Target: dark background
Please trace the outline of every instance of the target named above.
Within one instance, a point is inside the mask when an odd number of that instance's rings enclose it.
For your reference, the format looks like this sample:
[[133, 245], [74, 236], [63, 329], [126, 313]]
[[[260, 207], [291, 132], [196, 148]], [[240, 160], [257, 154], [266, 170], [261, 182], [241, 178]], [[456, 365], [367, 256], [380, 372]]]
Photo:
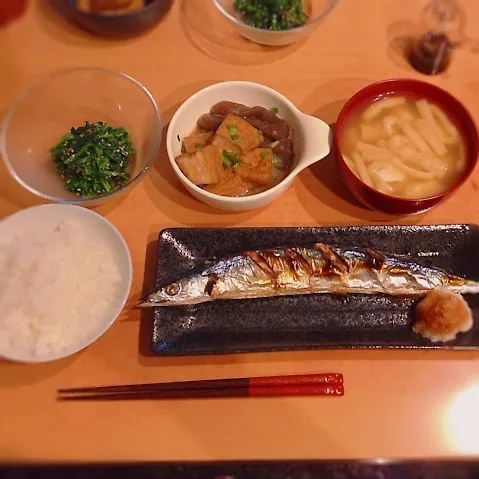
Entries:
[[251, 462], [211, 463], [158, 463], [117, 465], [113, 464], [79, 465], [24, 465], [20, 466], [0, 465], [0, 479], [56, 479], [60, 478], [77, 479], [101, 479], [105, 478], [122, 479], [241, 479], [245, 478], [290, 479], [479, 479], [479, 458], [475, 461], [462, 461], [434, 462], [424, 461], [387, 463], [383, 461], [369, 462]]

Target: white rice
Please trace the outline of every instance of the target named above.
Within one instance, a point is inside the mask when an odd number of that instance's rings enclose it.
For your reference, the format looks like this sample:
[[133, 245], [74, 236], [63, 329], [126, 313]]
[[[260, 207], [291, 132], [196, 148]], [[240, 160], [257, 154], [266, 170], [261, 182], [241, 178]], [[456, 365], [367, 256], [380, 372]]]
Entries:
[[81, 219], [66, 218], [40, 228], [26, 224], [21, 230], [0, 235], [0, 351], [7, 355], [37, 358], [49, 357], [61, 354], [99, 333], [112, 313], [120, 304], [121, 277], [118, 263], [105, 237]]

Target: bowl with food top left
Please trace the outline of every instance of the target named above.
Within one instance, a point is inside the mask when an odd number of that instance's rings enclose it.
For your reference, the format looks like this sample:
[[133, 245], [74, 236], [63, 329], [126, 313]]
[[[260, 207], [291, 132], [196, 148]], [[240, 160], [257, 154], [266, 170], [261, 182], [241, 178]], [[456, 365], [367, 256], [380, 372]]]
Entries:
[[119, 197], [140, 181], [152, 164], [160, 148], [162, 125], [161, 115], [153, 97], [146, 87], [126, 74], [102, 68], [86, 67], [63, 70], [50, 74], [26, 90], [11, 106], [3, 122], [0, 139], [0, 149], [8, 171], [25, 188], [43, 199], [58, 203], [86, 206], [95, 206]]

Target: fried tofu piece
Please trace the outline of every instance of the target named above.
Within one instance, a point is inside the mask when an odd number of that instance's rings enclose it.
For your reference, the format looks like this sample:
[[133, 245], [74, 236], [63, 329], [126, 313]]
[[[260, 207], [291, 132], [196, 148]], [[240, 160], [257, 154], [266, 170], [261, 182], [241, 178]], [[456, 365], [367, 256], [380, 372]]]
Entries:
[[268, 148], [254, 150], [242, 156], [242, 162], [235, 167], [236, 174], [248, 182], [256, 186], [271, 186], [272, 182], [272, 175], [273, 171], [272, 164], [272, 150]]
[[200, 133], [188, 136], [183, 139], [184, 152], [188, 153], [193, 153], [202, 148], [208, 145], [213, 137], [214, 132], [207, 132], [205, 133]]
[[252, 168], [244, 164], [239, 165], [235, 167], [236, 173], [239, 176], [244, 180], [256, 186], [264, 186], [269, 187], [272, 183], [272, 163], [263, 160], [257, 168]]
[[253, 150], [246, 153], [242, 155], [241, 160], [243, 163], [255, 169], [262, 161], [268, 159], [272, 164], [273, 152], [271, 148], [257, 148]]
[[225, 169], [223, 177], [221, 181], [215, 184], [208, 185], [203, 188], [211, 193], [223, 196], [235, 197], [243, 195], [248, 189], [248, 185], [240, 176], [236, 175], [233, 169]]
[[190, 181], [197, 185], [205, 185], [217, 183], [221, 180], [224, 168], [222, 162], [221, 152], [219, 148], [213, 145], [209, 145], [191, 154], [183, 154], [176, 158], [176, 161], [181, 170]]
[[239, 147], [243, 153], [247, 152], [259, 146], [263, 141], [263, 137], [258, 130], [243, 119], [237, 116], [229, 114], [226, 117], [218, 129], [216, 133]]
[[241, 153], [241, 149], [236, 145], [234, 144], [229, 140], [218, 134], [215, 134], [213, 139], [212, 144], [219, 147], [222, 151], [225, 150], [229, 152], [237, 153]]

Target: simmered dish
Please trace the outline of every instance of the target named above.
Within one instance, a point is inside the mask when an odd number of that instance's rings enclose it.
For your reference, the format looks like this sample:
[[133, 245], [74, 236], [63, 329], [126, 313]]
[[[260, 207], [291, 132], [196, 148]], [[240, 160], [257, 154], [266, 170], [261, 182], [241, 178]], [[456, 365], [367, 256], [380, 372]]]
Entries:
[[355, 115], [347, 126], [340, 146], [345, 160], [349, 167], [364, 183], [381, 192], [392, 196], [415, 199], [427, 198], [443, 193], [459, 181], [467, 166], [464, 141], [457, 129], [447, 116], [438, 106], [423, 99], [414, 101], [402, 96], [394, 96], [383, 99], [379, 99]]
[[236, 103], [225, 101], [213, 106], [209, 112], [199, 117], [197, 130], [182, 140], [182, 154], [175, 158], [180, 169], [191, 182], [211, 193], [225, 196], [236, 197], [257, 194], [274, 186], [283, 180], [289, 173], [293, 157], [293, 144], [290, 137], [291, 129], [286, 121], [279, 118], [277, 109], [269, 110], [260, 106], [249, 107]]

